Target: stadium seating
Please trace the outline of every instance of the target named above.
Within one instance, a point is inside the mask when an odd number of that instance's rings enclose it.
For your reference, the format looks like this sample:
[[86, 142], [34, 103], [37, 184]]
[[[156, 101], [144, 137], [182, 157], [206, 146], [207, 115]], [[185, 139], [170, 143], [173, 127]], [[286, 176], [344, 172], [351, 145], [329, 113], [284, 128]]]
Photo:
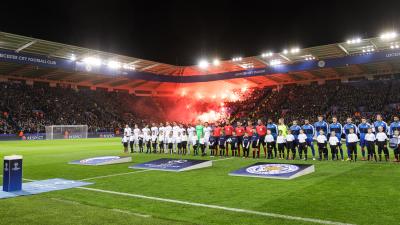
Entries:
[[[140, 97], [123, 92], [110, 92], [100, 89], [94, 91], [86, 88], [74, 89], [63, 87], [50, 87], [45, 83], [36, 83], [32, 86], [20, 81], [9, 81], [0, 83], [0, 88], [2, 95], [0, 102], [0, 133], [17, 133], [21, 130], [26, 133], [44, 132], [44, 126], [54, 124], [87, 124], [90, 131], [113, 131], [118, 128], [122, 128], [124, 123], [142, 123], [146, 121], [162, 121], [168, 119], [161, 112], [167, 112], [169, 107], [173, 107], [176, 102], [186, 105], [187, 99]], [[387, 120], [391, 119], [392, 115], [398, 111], [400, 100], [398, 93], [399, 80], [391, 80], [357, 81], [345, 83], [337, 82], [331, 82], [321, 85], [316, 84], [304, 85], [288, 85], [279, 89], [265, 88], [252, 90], [251, 94], [242, 96], [244, 100], [236, 102], [226, 102], [225, 106], [229, 109], [232, 118], [243, 120], [262, 118], [273, 118], [276, 122], [279, 117], [285, 117], [287, 122], [296, 119], [302, 120], [306, 118], [314, 121], [319, 114], [325, 115], [328, 119], [333, 115], [338, 116], [340, 121], [344, 121], [349, 116], [354, 117], [356, 124], [363, 115], [372, 118], [377, 113], [382, 113]], [[198, 104], [197, 108], [207, 109], [208, 105]]]

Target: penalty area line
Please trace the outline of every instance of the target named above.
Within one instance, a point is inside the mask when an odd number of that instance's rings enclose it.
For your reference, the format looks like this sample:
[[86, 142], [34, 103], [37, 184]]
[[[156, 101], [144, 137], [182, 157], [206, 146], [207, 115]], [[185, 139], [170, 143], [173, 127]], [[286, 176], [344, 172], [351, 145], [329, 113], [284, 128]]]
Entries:
[[152, 200], [171, 203], [201, 207], [205, 208], [209, 208], [223, 210], [227, 211], [244, 213], [248, 214], [257, 215], [276, 218], [306, 222], [309, 222], [318, 224], [337, 225], [355, 225], [353, 224], [340, 222], [318, 219], [302, 217], [273, 213], [264, 212], [251, 210], [236, 208], [220, 206], [193, 202], [184, 201], [172, 199], [162, 198], [129, 193], [113, 191], [106, 190], [93, 188], [83, 187], [77, 187], [75, 188], [90, 191], [110, 194], [129, 197], [136, 198]]

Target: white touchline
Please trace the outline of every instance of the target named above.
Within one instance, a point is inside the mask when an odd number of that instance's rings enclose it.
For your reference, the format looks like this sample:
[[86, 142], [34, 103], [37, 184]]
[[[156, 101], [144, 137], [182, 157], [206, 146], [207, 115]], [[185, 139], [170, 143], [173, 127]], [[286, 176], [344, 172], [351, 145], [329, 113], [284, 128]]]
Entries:
[[213, 162], [226, 160], [233, 159], [231, 156], [230, 158], [226, 158], [213, 160], [211, 161]]
[[353, 224], [345, 223], [326, 220], [317, 219], [300, 217], [281, 214], [264, 212], [235, 208], [199, 203], [170, 199], [155, 197], [128, 193], [112, 191], [93, 188], [83, 187], [76, 187], [77, 189], [81, 189], [91, 191], [111, 194], [136, 198], [146, 199], [164, 202], [187, 205], [223, 210], [227, 211], [238, 212], [256, 215], [271, 217], [285, 219], [290, 220], [294, 220], [308, 222], [320, 224], [337, 225], [355, 225]]
[[89, 178], [81, 179], [81, 181], [93, 180], [94, 179], [104, 178], [118, 176], [132, 174], [145, 172], [152, 171], [150, 170], [138, 170], [140, 171], [126, 172], [127, 173], [112, 174], [100, 176], [94, 177]]
[[[308, 222], [320, 224], [335, 225], [356, 225], [354, 224], [333, 221], [302, 217], [273, 213], [264, 212], [251, 210], [236, 208], [226, 207], [222, 206], [191, 202], [172, 199], [169, 199], [149, 196], [120, 192], [105, 190], [93, 188], [83, 187], [74, 187], [77, 189], [81, 189], [91, 191], [111, 194], [131, 197], [136, 198], [148, 199], [153, 200], [172, 203], [179, 204], [195, 206], [209, 208], [218, 209], [227, 211], [247, 213], [248, 214], [258, 215], [270, 217], [290, 220], [294, 220]], [[31, 179], [23, 178], [23, 180], [32, 181], [37, 181]], [[133, 171], [138, 172], [150, 171], [148, 170], [143, 170], [139, 171]]]

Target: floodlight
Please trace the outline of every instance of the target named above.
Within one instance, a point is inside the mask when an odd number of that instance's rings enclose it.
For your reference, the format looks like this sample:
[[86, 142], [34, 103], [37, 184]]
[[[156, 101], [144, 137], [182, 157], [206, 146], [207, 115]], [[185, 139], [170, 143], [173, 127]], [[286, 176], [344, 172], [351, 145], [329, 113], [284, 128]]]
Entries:
[[203, 69], [207, 68], [209, 65], [208, 61], [203, 59], [204, 60], [200, 60], [198, 64], [199, 67]]
[[101, 60], [99, 58], [93, 57], [87, 57], [83, 59], [83, 61], [84, 63], [96, 66], [100, 66], [101, 64]]

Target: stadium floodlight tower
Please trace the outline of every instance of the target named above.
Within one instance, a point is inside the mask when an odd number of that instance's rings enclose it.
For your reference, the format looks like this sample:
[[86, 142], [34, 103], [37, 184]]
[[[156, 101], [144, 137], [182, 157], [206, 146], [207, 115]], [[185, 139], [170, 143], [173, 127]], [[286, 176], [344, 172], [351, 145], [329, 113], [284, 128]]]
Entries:
[[45, 127], [46, 133], [46, 138], [47, 140], [60, 139], [76, 139], [87, 138], [88, 136], [88, 126], [86, 125], [50, 125], [52, 126], [47, 126]]

